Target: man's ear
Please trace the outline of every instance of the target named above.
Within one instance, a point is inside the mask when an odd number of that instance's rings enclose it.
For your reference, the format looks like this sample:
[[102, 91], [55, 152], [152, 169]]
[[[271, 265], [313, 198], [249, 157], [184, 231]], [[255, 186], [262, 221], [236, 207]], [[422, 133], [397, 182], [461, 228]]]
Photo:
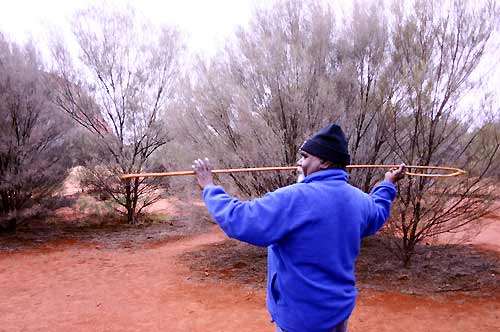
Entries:
[[333, 164], [331, 161], [325, 160], [321, 160], [321, 162], [319, 166], [321, 170], [330, 168]]

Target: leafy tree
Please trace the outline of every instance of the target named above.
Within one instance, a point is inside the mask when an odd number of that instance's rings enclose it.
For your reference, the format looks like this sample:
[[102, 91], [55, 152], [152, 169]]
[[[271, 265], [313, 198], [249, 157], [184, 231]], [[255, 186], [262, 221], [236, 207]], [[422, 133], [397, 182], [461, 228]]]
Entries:
[[[487, 129], [491, 126], [487, 123], [478, 129], [474, 129], [472, 119], [484, 117], [479, 110], [464, 114], [460, 106], [461, 97], [475, 87], [471, 75], [484, 57], [486, 47], [498, 23], [499, 10], [492, 1], [482, 6], [474, 7], [464, 1], [456, 1], [449, 5], [436, 1], [416, 1], [411, 8], [404, 8], [400, 1], [393, 8], [394, 22], [391, 27], [391, 64], [396, 70], [395, 76], [398, 82], [398, 89], [391, 98], [391, 114], [388, 126], [388, 141], [394, 155], [393, 160], [399, 159], [408, 164], [429, 165], [449, 164], [464, 168], [471, 172], [470, 176], [437, 181], [431, 178], [410, 178], [400, 185], [400, 194], [390, 231], [402, 239], [395, 242], [396, 250], [406, 266], [410, 263], [416, 245], [425, 239], [456, 230], [490, 212], [492, 207], [491, 202], [498, 197], [491, 183], [498, 183], [498, 177], [491, 177], [492, 170], [500, 168], [498, 162], [499, 148], [498, 133]], [[489, 143], [483, 144], [486, 139]]]
[[[452, 179], [410, 178], [399, 186], [400, 194], [386, 230], [394, 236], [393, 250], [408, 265], [418, 243], [441, 234], [461, 229], [491, 211], [491, 202], [498, 197], [494, 189], [498, 182], [498, 139], [494, 130], [498, 115], [486, 120], [485, 110], [493, 114], [496, 106], [492, 104], [464, 112], [463, 96], [475, 89], [479, 100], [484, 96], [477, 81], [472, 79], [485, 55], [486, 49], [498, 24], [498, 9], [493, 1], [475, 5], [460, 1], [443, 3], [436, 1], [393, 2], [389, 11], [374, 2], [354, 2], [352, 15], [336, 26], [330, 9], [314, 1], [304, 2], [290, 0], [278, 2], [268, 9], [257, 9], [248, 28], [238, 30], [234, 41], [210, 61], [199, 61], [192, 83], [186, 82], [182, 121], [188, 140], [210, 156], [215, 156], [217, 165], [224, 167], [279, 165], [294, 165], [296, 153], [304, 139], [326, 123], [339, 122], [347, 132], [353, 164], [400, 163], [426, 165], [453, 165], [467, 169], [471, 175]], [[240, 190], [247, 194], [259, 194], [290, 183], [290, 177], [283, 174], [251, 174], [234, 178]], [[380, 178], [373, 170], [351, 172], [351, 182], [367, 192]]]
[[[388, 111], [390, 107], [392, 98], [397, 90], [398, 82], [394, 76], [394, 68], [389, 61], [391, 50], [389, 39], [388, 18], [379, 3], [373, 2], [354, 1], [352, 13], [338, 29], [337, 37], [333, 54], [338, 70], [332, 90], [340, 102], [340, 109], [342, 116], [339, 120], [347, 134], [349, 139], [352, 164], [384, 164], [391, 156], [391, 149], [387, 142], [387, 133]], [[375, 175], [380, 170], [368, 169], [363, 169], [351, 172], [351, 182], [361, 188], [367, 193], [378, 179]]]
[[39, 55], [31, 43], [21, 46], [8, 42], [0, 33], [0, 194], [0, 218], [7, 222], [5, 228], [9, 231], [15, 231], [20, 219], [20, 215], [24, 209], [50, 195], [61, 183], [65, 176], [68, 164], [64, 157], [64, 132], [71, 127], [60, 115], [49, 102], [50, 89], [45, 83], [46, 76]]
[[[330, 50], [332, 46], [333, 16], [330, 11], [311, 1], [279, 1], [270, 8], [261, 8], [256, 10], [248, 28], [238, 30], [234, 41], [230, 43], [210, 61], [200, 61], [196, 67], [192, 88], [186, 89], [183, 121], [187, 136], [201, 150], [213, 157], [218, 167], [290, 166], [295, 164], [299, 148], [309, 134], [339, 116], [336, 110], [336, 100], [330, 89], [335, 68], [330, 63]], [[233, 176], [239, 189], [247, 194], [257, 193], [261, 194], [289, 183], [292, 179], [289, 173], [261, 174]]]
[[70, 53], [61, 38], [54, 41], [53, 53], [56, 64], [54, 83], [57, 89], [52, 102], [95, 136], [96, 152], [92, 161], [86, 164], [85, 184], [107, 195], [124, 208], [129, 223], [136, 223], [136, 215], [159, 198], [158, 188], [166, 181], [145, 179], [119, 180], [120, 174], [157, 170], [159, 166], [152, 162], [152, 157], [169, 139], [163, 116], [172, 98], [179, 69], [179, 58], [183, 50], [179, 34], [173, 29], [165, 27], [158, 30], [128, 7], [123, 9], [102, 6], [89, 8], [78, 13], [72, 23], [73, 33], [79, 48], [78, 61], [73, 61]]

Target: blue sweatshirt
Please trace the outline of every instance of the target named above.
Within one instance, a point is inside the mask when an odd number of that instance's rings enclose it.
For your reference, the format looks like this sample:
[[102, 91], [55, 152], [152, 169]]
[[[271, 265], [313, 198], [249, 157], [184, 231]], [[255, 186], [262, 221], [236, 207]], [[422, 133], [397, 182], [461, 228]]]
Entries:
[[329, 169], [315, 172], [306, 177], [302, 182], [283, 187], [260, 198], [249, 201], [241, 201], [227, 194], [222, 187], [210, 185], [204, 188], [203, 197], [209, 212], [228, 236], [255, 245], [268, 247], [268, 267], [267, 306], [272, 318], [280, 327], [288, 332], [317, 332], [328, 331], [349, 317], [354, 307], [357, 294], [354, 271], [356, 259], [359, 253], [361, 238], [375, 233], [389, 217], [391, 204], [396, 194], [395, 184], [385, 181], [376, 186], [369, 195], [348, 184], [348, 175], [345, 171], [337, 169]]

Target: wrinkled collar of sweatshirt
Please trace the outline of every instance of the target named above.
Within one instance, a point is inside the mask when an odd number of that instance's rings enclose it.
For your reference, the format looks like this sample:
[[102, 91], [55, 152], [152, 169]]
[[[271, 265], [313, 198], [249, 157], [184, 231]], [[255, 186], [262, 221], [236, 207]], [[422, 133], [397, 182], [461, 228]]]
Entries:
[[313, 173], [304, 178], [301, 182], [302, 183], [308, 183], [317, 181], [328, 180], [342, 180], [348, 182], [349, 176], [347, 172], [343, 170], [339, 169], [327, 169], [325, 170], [320, 170]]

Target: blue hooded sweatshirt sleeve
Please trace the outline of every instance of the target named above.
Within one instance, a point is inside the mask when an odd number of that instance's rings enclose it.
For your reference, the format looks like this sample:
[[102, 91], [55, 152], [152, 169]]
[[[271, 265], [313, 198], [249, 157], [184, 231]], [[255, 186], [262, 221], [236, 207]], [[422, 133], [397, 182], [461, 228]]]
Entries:
[[385, 221], [389, 218], [390, 210], [391, 206], [396, 194], [395, 184], [385, 181], [382, 182], [372, 190], [370, 194], [371, 200], [368, 200], [369, 207], [368, 209], [370, 212], [365, 224], [365, 226], [362, 232], [362, 236], [364, 237], [375, 234], [383, 225]]
[[203, 196], [208, 210], [218, 224], [228, 236], [254, 245], [266, 247], [282, 238], [299, 225], [295, 222], [303, 220], [300, 218], [288, 219], [291, 214], [299, 217], [308, 213], [299, 207], [302, 205], [296, 201], [297, 197], [289, 187], [281, 188], [274, 192], [268, 193], [261, 198], [248, 201], [241, 201], [227, 194], [221, 186], [208, 186], [204, 189]]
[[295, 332], [311, 331], [318, 332], [328, 331], [347, 318], [352, 312], [357, 294], [354, 274], [355, 262], [359, 252], [361, 238], [376, 232], [389, 216], [391, 204], [396, 194], [395, 186], [388, 182], [382, 182], [369, 195], [352, 186], [347, 182], [348, 176], [346, 172], [338, 169], [316, 171], [301, 182], [279, 189], [260, 198], [249, 201], [241, 201], [229, 195], [220, 186], [207, 186], [203, 193], [204, 200], [211, 215], [228, 236], [255, 245], [268, 247], [268, 266], [267, 307], [273, 319], [286, 331]]

